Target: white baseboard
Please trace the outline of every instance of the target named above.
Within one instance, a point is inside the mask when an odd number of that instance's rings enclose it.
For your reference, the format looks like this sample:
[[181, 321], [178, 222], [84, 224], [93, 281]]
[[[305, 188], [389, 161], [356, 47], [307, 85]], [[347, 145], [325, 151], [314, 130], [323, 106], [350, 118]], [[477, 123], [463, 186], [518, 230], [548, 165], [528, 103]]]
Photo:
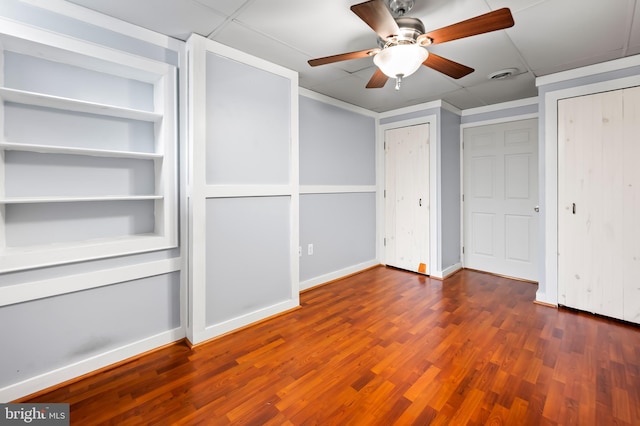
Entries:
[[462, 265], [461, 263], [457, 263], [455, 264], [450, 266], [446, 268], [442, 271], [443, 278], [446, 278], [462, 269]]
[[356, 273], [380, 264], [380, 262], [376, 260], [373, 260], [355, 265], [310, 279], [300, 282], [300, 291], [306, 290], [319, 285]]
[[559, 306], [558, 305], [557, 297], [547, 297], [547, 293], [545, 292], [541, 292], [539, 289], [536, 293], [536, 297], [535, 302], [544, 305], [555, 307]]
[[462, 265], [461, 263], [457, 263], [455, 264], [450, 266], [441, 271], [440, 270], [436, 271], [434, 271], [429, 275], [432, 277], [438, 279], [444, 279], [458, 271], [462, 269]]
[[185, 332], [183, 328], [176, 328], [108, 351], [74, 363], [2, 388], [0, 388], [0, 402], [9, 402], [70, 380], [135, 356], [181, 339], [185, 337]]
[[242, 328], [298, 307], [299, 305], [299, 299], [294, 300], [287, 300], [231, 319], [215, 324], [207, 326], [204, 331], [194, 333], [194, 340], [191, 344], [199, 344], [211, 339]]

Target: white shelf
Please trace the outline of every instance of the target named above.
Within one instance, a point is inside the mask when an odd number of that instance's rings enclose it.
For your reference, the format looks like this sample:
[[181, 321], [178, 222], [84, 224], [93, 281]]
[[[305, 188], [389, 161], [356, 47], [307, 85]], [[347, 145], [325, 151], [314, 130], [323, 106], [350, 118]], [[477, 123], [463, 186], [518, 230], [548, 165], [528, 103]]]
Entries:
[[0, 87], [0, 97], [3, 101], [35, 106], [51, 108], [62, 110], [128, 119], [149, 122], [159, 122], [164, 118], [162, 114], [148, 111], [132, 109], [97, 103], [56, 96], [48, 95], [26, 91]]
[[0, 198], [0, 204], [25, 204], [48, 203], [63, 203], [86, 202], [115, 201], [130, 201], [153, 200], [163, 199], [162, 195], [116, 195], [112, 196], [97, 196], [75, 197], [61, 197], [63, 196], [54, 197], [50, 196], [46, 197], [10, 197]]
[[151, 153], [127, 151], [104, 150], [72, 147], [29, 144], [6, 142], [0, 142], [0, 149], [9, 150], [59, 154], [81, 155], [102, 157], [121, 158], [146, 159], [161, 159], [164, 155], [157, 153]]
[[90, 239], [78, 242], [65, 242], [19, 247], [0, 247], [0, 257], [4, 260], [0, 264], [0, 273], [23, 270], [27, 268], [42, 267], [100, 258], [152, 251], [175, 247], [175, 242], [165, 236], [156, 234], [139, 234], [112, 238], [102, 238]]
[[[177, 89], [177, 70], [173, 65], [120, 51], [0, 18], [0, 104], [0, 273], [165, 249], [177, 246]], [[39, 107], [52, 109], [55, 114], [42, 114], [44, 119], [36, 119]], [[30, 238], [35, 229], [45, 234], [51, 231], [50, 238]], [[23, 158], [20, 153], [39, 153], [47, 158]], [[141, 222], [131, 226], [123, 217], [132, 217]], [[21, 218], [22, 209], [34, 213], [28, 218]], [[105, 232], [94, 232], [93, 227], [105, 227]], [[151, 233], [137, 235], [138, 230]]]

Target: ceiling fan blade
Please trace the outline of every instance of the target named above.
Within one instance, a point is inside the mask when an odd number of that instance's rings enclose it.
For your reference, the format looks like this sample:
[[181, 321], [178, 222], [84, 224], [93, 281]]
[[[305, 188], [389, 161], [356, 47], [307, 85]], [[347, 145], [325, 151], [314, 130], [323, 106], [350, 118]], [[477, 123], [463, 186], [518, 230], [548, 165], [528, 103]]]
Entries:
[[458, 79], [472, 73], [474, 69], [437, 55], [430, 52], [428, 57], [422, 64], [455, 79]]
[[309, 60], [308, 62], [310, 66], [315, 66], [333, 63], [348, 60], [361, 58], [368, 57], [372, 56], [381, 49], [375, 48], [374, 49], [370, 49], [352, 52], [340, 54]]
[[425, 35], [432, 40], [432, 44], [442, 43], [458, 39], [481, 34], [503, 29], [508, 28], [514, 25], [514, 21], [511, 13], [508, 8], [503, 8], [498, 10], [487, 13], [431, 32]]
[[372, 0], [351, 6], [351, 10], [358, 16], [368, 25], [384, 40], [393, 35], [398, 35], [400, 31], [398, 25], [386, 5], [380, 0]]
[[386, 83], [389, 77], [386, 75], [378, 68], [369, 81], [366, 86], [366, 88], [382, 88]]

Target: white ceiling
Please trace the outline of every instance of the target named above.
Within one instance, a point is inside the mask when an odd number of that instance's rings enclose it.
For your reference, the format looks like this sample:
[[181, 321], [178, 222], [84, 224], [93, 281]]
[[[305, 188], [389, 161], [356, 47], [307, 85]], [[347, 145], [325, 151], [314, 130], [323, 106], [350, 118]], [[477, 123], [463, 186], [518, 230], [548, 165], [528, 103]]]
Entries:
[[[465, 109], [536, 96], [535, 77], [628, 56], [640, 54], [640, 0], [415, 0], [415, 6], [407, 15], [422, 19], [428, 32], [503, 7], [510, 7], [515, 23], [512, 28], [432, 46], [430, 51], [476, 69], [471, 75], [455, 80], [424, 66], [405, 80], [400, 91], [395, 91], [392, 79], [381, 89], [364, 89], [375, 68], [370, 57], [311, 68], [307, 63], [309, 59], [376, 47], [377, 35], [350, 10], [350, 6], [365, 0], [68, 0], [74, 3], [181, 40], [186, 40], [192, 32], [299, 72], [301, 87], [374, 111], [381, 112], [435, 100], [442, 99], [460, 109]], [[503, 68], [517, 68], [518, 74], [505, 80], [489, 80], [488, 75]]]

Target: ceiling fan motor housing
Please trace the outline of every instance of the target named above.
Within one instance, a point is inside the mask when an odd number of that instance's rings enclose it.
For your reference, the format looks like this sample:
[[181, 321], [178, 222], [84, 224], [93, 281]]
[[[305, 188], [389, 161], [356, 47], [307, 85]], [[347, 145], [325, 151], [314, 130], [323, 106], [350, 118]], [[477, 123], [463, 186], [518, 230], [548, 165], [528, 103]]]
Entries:
[[401, 17], [395, 18], [399, 28], [399, 34], [393, 37], [386, 39], [378, 38], [378, 44], [381, 49], [382, 48], [400, 44], [412, 44], [416, 43], [417, 38], [425, 32], [424, 24], [418, 18], [401, 16]]

